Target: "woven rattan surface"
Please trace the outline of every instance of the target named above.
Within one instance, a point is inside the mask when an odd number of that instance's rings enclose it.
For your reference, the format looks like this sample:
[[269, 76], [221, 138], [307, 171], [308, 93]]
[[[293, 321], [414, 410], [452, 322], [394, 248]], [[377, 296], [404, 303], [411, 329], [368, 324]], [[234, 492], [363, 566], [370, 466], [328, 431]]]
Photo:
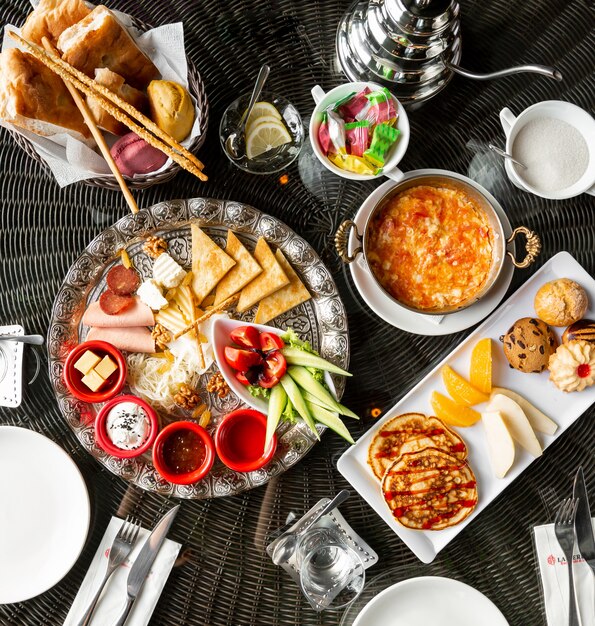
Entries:
[[[377, 183], [352, 183], [320, 170], [308, 145], [283, 178], [254, 176], [235, 170], [219, 149], [217, 124], [228, 102], [249, 89], [263, 61], [273, 66], [268, 87], [292, 100], [307, 123], [312, 108], [310, 89], [316, 82], [328, 89], [344, 81], [334, 64], [335, 29], [349, 1], [247, 0], [173, 0], [166, 2], [115, 0], [110, 5], [155, 25], [183, 19], [187, 51], [205, 83], [210, 107], [208, 138], [199, 153], [210, 179], [205, 185], [184, 171], [167, 183], [134, 193], [141, 207], [167, 199], [206, 196], [242, 201], [280, 218], [312, 244], [334, 274], [349, 316], [354, 384], [348, 384], [344, 402], [368, 416], [372, 408], [387, 409], [459, 342], [468, 332], [437, 338], [411, 336], [384, 323], [366, 308], [333, 250], [332, 236], [340, 222], [353, 214]], [[513, 226], [525, 224], [542, 234], [543, 252], [536, 265], [514, 274], [511, 292], [558, 250], [569, 250], [592, 275], [595, 271], [595, 202], [586, 194], [568, 201], [547, 201], [519, 191], [504, 176], [501, 162], [486, 151], [488, 141], [504, 145], [497, 113], [505, 105], [516, 113], [539, 100], [564, 99], [591, 110], [595, 100], [593, 14], [588, 0], [462, 0], [463, 66], [475, 71], [491, 71], [519, 63], [554, 63], [565, 75], [562, 84], [528, 74], [480, 84], [456, 76], [440, 95], [409, 115], [413, 133], [402, 168], [439, 167], [470, 175], [492, 191], [507, 211]], [[170, 577], [150, 623], [157, 625], [248, 625], [339, 624], [340, 614], [313, 612], [290, 579], [264, 553], [263, 534], [283, 523], [289, 510], [300, 512], [347, 484], [334, 468], [345, 445], [329, 431], [306, 458], [263, 488], [225, 499], [184, 502], [170, 536], [184, 545], [183, 555]], [[530, 527], [552, 520], [555, 504], [570, 491], [573, 472], [582, 463], [591, 495], [595, 489], [594, 449], [595, 413], [592, 408], [440, 554], [432, 565], [423, 565], [356, 494], [340, 509], [349, 522], [381, 556], [370, 577], [398, 565], [404, 575], [446, 575], [470, 584], [495, 601], [512, 626], [542, 625], [544, 619]], [[53, 297], [71, 263], [94, 236], [128, 211], [118, 192], [77, 184], [61, 190], [42, 166], [16, 146], [8, 131], [0, 130], [1, 232], [0, 324], [22, 323], [28, 333], [46, 333]], [[25, 603], [0, 607], [0, 625], [62, 624], [111, 515], [134, 513], [149, 527], [172, 504], [161, 497], [132, 487], [103, 468], [82, 448], [59, 413], [45, 368], [28, 389], [20, 409], [0, 411], [0, 422], [35, 429], [60, 443], [78, 464], [86, 479], [92, 500], [92, 524], [86, 547], [72, 571], [55, 588]], [[0, 4], [1, 23], [21, 24], [31, 7], [26, 0], [3, 0]], [[372, 424], [370, 417], [352, 431], [356, 437]], [[25, 373], [30, 374], [35, 362], [29, 357]]]

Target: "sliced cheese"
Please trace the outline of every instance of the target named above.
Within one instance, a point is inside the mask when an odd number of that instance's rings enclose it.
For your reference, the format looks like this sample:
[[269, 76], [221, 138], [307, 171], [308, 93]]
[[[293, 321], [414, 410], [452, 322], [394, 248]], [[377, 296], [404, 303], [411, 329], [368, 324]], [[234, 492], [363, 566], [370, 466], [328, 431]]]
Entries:
[[488, 446], [490, 461], [496, 477], [503, 478], [506, 474], [514, 462], [515, 450], [514, 443], [501, 414], [497, 411], [487, 411], [482, 413], [482, 422], [485, 430]]
[[485, 410], [500, 412], [505, 423], [507, 429], [513, 438], [534, 457], [539, 457], [542, 453], [542, 448], [525, 414], [519, 404], [506, 395], [500, 394], [494, 394]]
[[501, 394], [507, 396], [516, 402], [522, 409], [530, 423], [533, 429], [552, 436], [558, 429], [558, 425], [540, 410], [519, 394], [506, 388], [494, 387], [492, 390], [492, 397], [497, 394]]

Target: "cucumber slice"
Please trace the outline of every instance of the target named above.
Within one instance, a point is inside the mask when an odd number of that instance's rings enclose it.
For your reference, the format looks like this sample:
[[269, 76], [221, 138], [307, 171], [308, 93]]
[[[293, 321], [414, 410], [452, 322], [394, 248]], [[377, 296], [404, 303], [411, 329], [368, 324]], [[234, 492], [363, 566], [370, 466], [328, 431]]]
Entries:
[[281, 351], [288, 364], [314, 368], [345, 376], [352, 376], [352, 374], [315, 354], [298, 349], [290, 346], [285, 346]]
[[306, 400], [306, 404], [316, 420], [331, 429], [346, 440], [351, 444], [355, 443], [349, 431], [343, 422], [337, 414], [315, 404], [311, 403]]
[[[332, 412], [336, 410], [336, 406], [331, 406], [308, 391], [304, 389], [302, 391], [302, 395], [306, 401]], [[337, 406], [340, 407], [340, 412], [338, 409], [337, 411], [340, 415], [344, 415], [359, 420], [359, 416], [352, 411], [347, 407], [337, 402]]]
[[290, 366], [287, 370], [287, 372], [298, 385], [308, 391], [326, 405], [330, 407], [335, 411], [341, 413], [341, 408], [339, 404], [332, 396], [329, 391], [325, 388], [317, 381], [314, 378], [308, 370], [301, 366]]
[[316, 429], [315, 423], [298, 387], [290, 375], [286, 374], [281, 378], [280, 382], [289, 399], [292, 403], [296, 410], [315, 435], [317, 439], [321, 439]]
[[267, 450], [270, 442], [274, 434], [287, 401], [287, 395], [281, 384], [277, 384], [271, 389], [271, 393], [269, 401], [265, 442], [265, 450]]

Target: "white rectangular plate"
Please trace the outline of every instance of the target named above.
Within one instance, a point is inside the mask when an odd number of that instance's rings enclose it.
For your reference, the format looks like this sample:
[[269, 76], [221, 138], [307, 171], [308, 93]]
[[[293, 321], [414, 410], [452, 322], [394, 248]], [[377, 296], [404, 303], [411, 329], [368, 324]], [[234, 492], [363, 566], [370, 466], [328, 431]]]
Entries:
[[[581, 284], [587, 292], [590, 304], [586, 317], [595, 318], [595, 281], [568, 252], [560, 252], [551, 259], [481, 325], [390, 410], [377, 425], [372, 428], [341, 456], [337, 468], [358, 492], [416, 555], [421, 561], [428, 563], [497, 496], [531, 464], [533, 457], [517, 445], [513, 466], [504, 479], [495, 478], [491, 467], [486, 439], [480, 422], [469, 428], [454, 428], [465, 439], [469, 452], [468, 460], [477, 478], [479, 501], [473, 513], [459, 525], [440, 531], [418, 531], [403, 527], [396, 521], [384, 500], [379, 483], [368, 466], [367, 459], [369, 445], [382, 424], [397, 415], [410, 412], [433, 414], [430, 403], [431, 393], [436, 390], [446, 394], [439, 369], [447, 363], [464, 376], [468, 378], [471, 352], [479, 339], [489, 336], [493, 341], [493, 385], [508, 388], [519, 393], [553, 419], [560, 426], [553, 436], [536, 433], [543, 447], [547, 447], [595, 402], [595, 385], [581, 392], [563, 393], [548, 380], [549, 372], [526, 374], [510, 368], [501, 348], [499, 339], [518, 318], [535, 316], [533, 303], [536, 292], [544, 283], [559, 278], [567, 277]], [[564, 328], [555, 328], [559, 339]], [[484, 407], [480, 405], [475, 409], [480, 410]]]

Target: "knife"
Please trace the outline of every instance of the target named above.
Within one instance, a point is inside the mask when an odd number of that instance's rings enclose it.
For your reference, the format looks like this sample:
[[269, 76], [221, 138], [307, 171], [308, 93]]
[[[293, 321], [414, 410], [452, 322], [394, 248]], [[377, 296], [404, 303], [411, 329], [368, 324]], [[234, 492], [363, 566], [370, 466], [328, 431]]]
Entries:
[[118, 620], [115, 626], [121, 626], [125, 623], [133, 605], [139, 594], [160, 549], [179, 509], [180, 505], [176, 505], [162, 517], [146, 540], [129, 573], [127, 581], [127, 603], [124, 612]]
[[595, 539], [593, 531], [591, 516], [583, 471], [582, 467], [579, 467], [575, 476], [573, 490], [573, 496], [578, 499], [578, 505], [575, 523], [575, 528], [579, 550], [581, 555], [593, 570], [595, 573]]

